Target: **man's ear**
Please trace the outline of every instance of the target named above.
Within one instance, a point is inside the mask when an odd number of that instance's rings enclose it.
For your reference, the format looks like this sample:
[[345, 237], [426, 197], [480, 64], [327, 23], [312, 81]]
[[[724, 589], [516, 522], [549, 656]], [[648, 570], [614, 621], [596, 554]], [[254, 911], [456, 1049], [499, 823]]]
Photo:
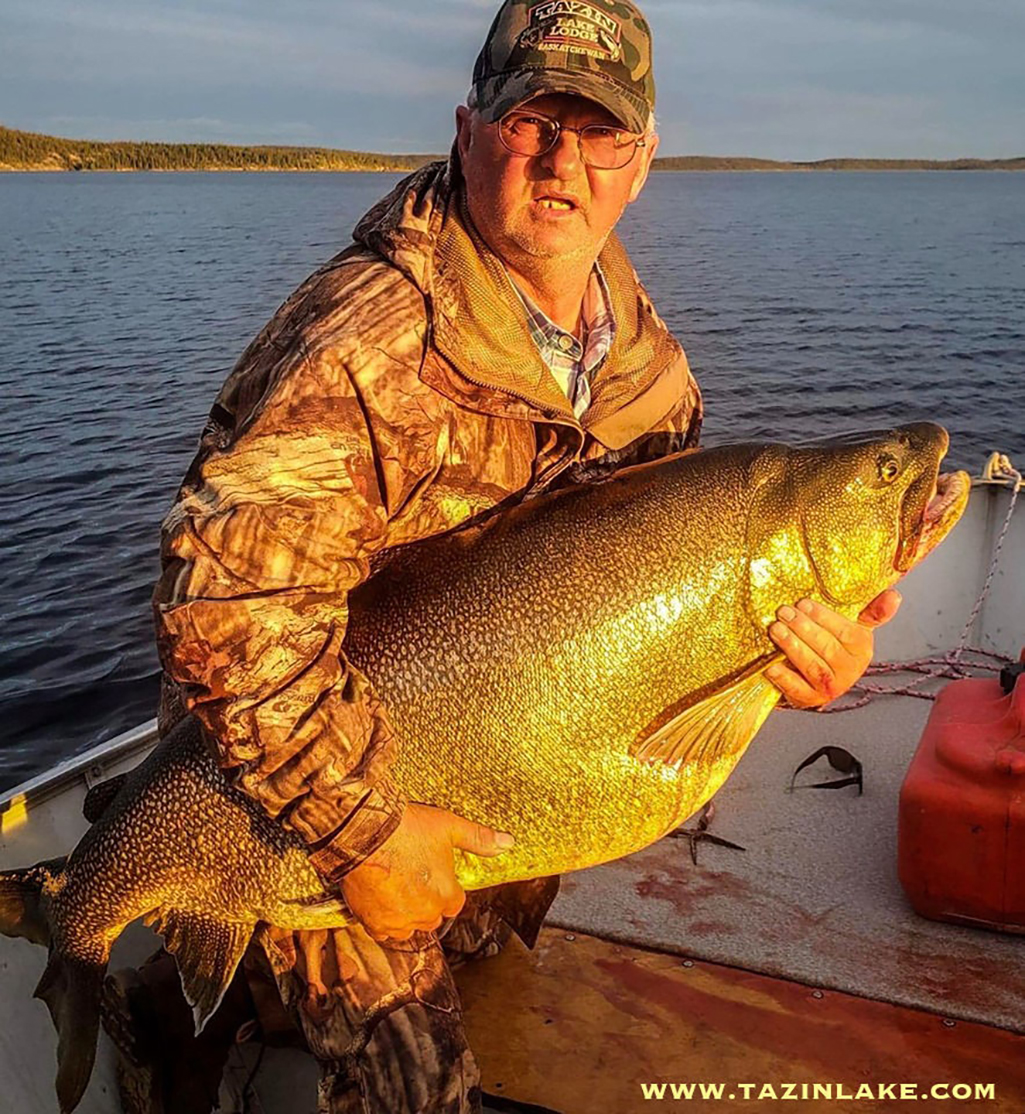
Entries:
[[647, 179], [654, 157], [659, 145], [659, 137], [656, 132], [646, 138], [644, 147], [640, 148], [640, 157], [628, 198], [628, 203], [632, 203], [637, 199]]
[[470, 146], [472, 126], [472, 111], [465, 105], [456, 106], [456, 127], [457, 131], [456, 138], [457, 148], [461, 159], [465, 162]]

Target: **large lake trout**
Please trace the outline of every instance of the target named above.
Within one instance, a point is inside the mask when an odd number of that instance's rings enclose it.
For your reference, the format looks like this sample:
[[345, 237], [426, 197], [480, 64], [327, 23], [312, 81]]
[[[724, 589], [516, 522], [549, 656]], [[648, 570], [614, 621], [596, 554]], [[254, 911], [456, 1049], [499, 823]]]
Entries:
[[[779, 698], [763, 671], [782, 656], [766, 633], [778, 607], [810, 596], [854, 619], [867, 602], [896, 581], [942, 540], [964, 511], [970, 486], [966, 474], [937, 475], [948, 435], [936, 425], [921, 424], [808, 445], [742, 444], [674, 457], [626, 470], [607, 482], [555, 492], [499, 516], [482, 528], [405, 548], [352, 596], [346, 649], [374, 683], [403, 741], [394, 776], [411, 800], [437, 805], [516, 835], [516, 847], [493, 859], [456, 852], [458, 877], [466, 889], [580, 869], [634, 852], [660, 838], [702, 806], [724, 781]], [[97, 1027], [97, 998], [111, 944], [130, 921], [145, 915], [166, 936], [200, 1027], [215, 1009], [259, 921], [290, 928], [321, 928], [348, 923], [343, 903], [325, 891], [298, 837], [270, 819], [219, 771], [193, 721], [186, 721], [139, 767], [68, 858], [0, 876], [0, 930], [51, 945], [50, 960], [37, 992], [48, 1004], [60, 1034], [58, 1092], [63, 1111], [76, 1106], [91, 1070]]]

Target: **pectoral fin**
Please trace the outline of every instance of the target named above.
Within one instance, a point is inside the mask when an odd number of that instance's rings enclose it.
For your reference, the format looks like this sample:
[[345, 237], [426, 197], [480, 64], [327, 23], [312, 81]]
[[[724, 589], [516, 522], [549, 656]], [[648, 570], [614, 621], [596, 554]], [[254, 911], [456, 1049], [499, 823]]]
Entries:
[[760, 670], [680, 711], [667, 721], [635, 741], [629, 750], [632, 756], [646, 762], [661, 762], [681, 770], [684, 766], [698, 766], [710, 772], [717, 766], [732, 769], [781, 696], [779, 690], [768, 681]]
[[185, 997], [193, 1010], [197, 1037], [222, 1000], [254, 932], [255, 925], [222, 922], [204, 915], [178, 910], [160, 910], [147, 920], [164, 938], [166, 949], [176, 957]]
[[506, 923], [519, 937], [528, 948], [534, 948], [544, 919], [559, 890], [560, 877], [556, 875], [521, 881], [505, 883], [475, 891], [467, 895], [467, 903], [476, 906], [477, 912], [472, 918], [473, 926], [486, 925], [493, 916]]

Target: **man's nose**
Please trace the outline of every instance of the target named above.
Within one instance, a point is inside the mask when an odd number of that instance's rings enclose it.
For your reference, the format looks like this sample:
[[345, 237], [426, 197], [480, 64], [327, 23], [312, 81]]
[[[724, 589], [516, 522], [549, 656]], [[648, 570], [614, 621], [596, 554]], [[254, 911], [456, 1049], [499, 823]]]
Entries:
[[554, 146], [541, 157], [544, 165], [557, 178], [564, 181], [571, 180], [579, 174], [582, 168], [582, 163], [578, 134], [572, 131], [563, 130], [559, 135]]

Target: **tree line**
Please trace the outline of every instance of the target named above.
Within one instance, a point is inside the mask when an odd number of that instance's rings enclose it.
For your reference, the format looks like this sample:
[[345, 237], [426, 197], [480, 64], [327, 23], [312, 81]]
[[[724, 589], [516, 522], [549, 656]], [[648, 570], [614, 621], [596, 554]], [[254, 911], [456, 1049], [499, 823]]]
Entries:
[[[324, 148], [256, 145], [252, 146], [200, 143], [108, 142], [66, 139], [0, 127], [0, 169], [123, 170], [149, 171], [174, 170], [324, 170], [411, 171], [442, 155], [392, 155]], [[831, 159], [793, 162], [737, 157], [682, 156], [656, 159], [653, 165], [656, 170], [714, 171], [719, 170], [967, 170], [984, 169], [1025, 170], [1025, 157], [991, 160], [965, 158], [953, 160], [890, 159]]]
[[200, 143], [108, 142], [67, 139], [20, 131], [0, 126], [0, 167], [11, 169], [127, 170], [411, 170], [441, 156], [423, 155], [392, 155], [312, 147], [252, 146]]

